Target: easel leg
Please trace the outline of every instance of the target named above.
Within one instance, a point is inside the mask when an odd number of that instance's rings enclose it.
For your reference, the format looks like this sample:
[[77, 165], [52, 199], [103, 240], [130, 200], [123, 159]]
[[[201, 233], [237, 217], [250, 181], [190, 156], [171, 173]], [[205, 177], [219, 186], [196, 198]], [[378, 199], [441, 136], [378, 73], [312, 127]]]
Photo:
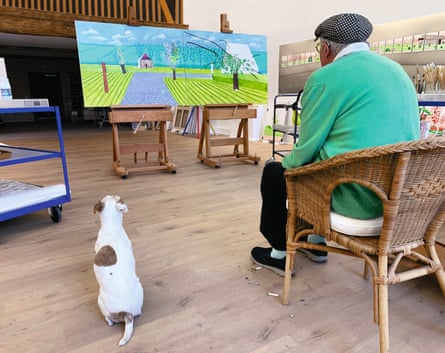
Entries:
[[[241, 119], [238, 125], [237, 133], [236, 137], [239, 138], [242, 136], [243, 130], [243, 119]], [[235, 154], [239, 154], [239, 144], [235, 144], [233, 153]]]
[[113, 167], [118, 175], [119, 175], [123, 178], [125, 178], [128, 174], [128, 170], [125, 168], [120, 166], [120, 148], [119, 139], [118, 128], [118, 124], [114, 123], [112, 125], [112, 133], [113, 155]]
[[199, 143], [198, 150], [198, 157], [200, 160], [202, 156], [203, 158], [203, 152], [204, 140], [206, 137], [205, 131], [206, 131], [205, 127], [206, 123], [205, 119], [203, 119], [201, 132], [200, 133]]
[[247, 119], [243, 119], [243, 127], [244, 133], [243, 138], [244, 136], [244, 142], [243, 151], [245, 155], [249, 155], [249, 138], [248, 125], [248, 121]]
[[120, 160], [119, 142], [118, 129], [117, 124], [112, 124], [112, 128], [113, 150], [113, 162], [119, 162]]
[[210, 121], [206, 119], [205, 122], [205, 130], [204, 127], [202, 133], [205, 134], [205, 153], [207, 161], [210, 158], [211, 154], [211, 143], [210, 138], [211, 140], [210, 127]]
[[164, 161], [166, 164], [168, 161], [168, 153], [166, 139], [166, 134], [165, 123], [166, 122], [162, 121], [159, 124], [159, 144], [162, 145], [162, 149], [158, 154], [158, 158], [160, 161]]
[[[210, 123], [208, 119], [204, 115], [200, 138], [197, 158], [208, 165], [216, 168], [220, 167], [221, 163], [220, 161], [218, 162], [210, 158], [211, 156], [211, 152], [210, 129]], [[205, 148], [205, 156], [203, 149]], [[205, 147], [204, 146], [205, 143]]]
[[238, 127], [237, 134], [237, 138], [241, 138], [242, 140], [243, 145], [243, 149], [242, 153], [240, 153], [239, 148], [239, 144], [235, 144], [234, 149], [234, 154], [248, 156], [249, 154], [248, 125], [248, 119], [241, 119], [241, 120]]

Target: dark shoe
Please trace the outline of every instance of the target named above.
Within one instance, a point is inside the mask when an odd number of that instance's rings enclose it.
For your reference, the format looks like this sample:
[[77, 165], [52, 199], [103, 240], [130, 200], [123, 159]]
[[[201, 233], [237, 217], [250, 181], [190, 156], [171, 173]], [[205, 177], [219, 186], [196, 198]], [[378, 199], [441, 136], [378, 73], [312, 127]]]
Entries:
[[327, 252], [323, 251], [315, 250], [311, 249], [299, 248], [298, 251], [300, 251], [302, 253], [312, 261], [314, 262], [321, 263], [327, 262], [328, 258], [327, 256]]
[[[302, 253], [308, 258], [312, 261], [319, 263], [322, 263], [327, 262], [328, 258], [328, 254], [326, 251], [314, 250], [312, 249], [298, 248], [298, 251]], [[301, 240], [304, 241], [308, 241], [309, 243], [313, 243], [306, 237], [302, 237]], [[326, 245], [326, 244], [325, 240], [324, 242], [315, 243], [313, 244], [322, 245]]]
[[254, 247], [251, 252], [252, 261], [257, 264], [272, 271], [280, 276], [284, 277], [285, 271], [285, 266], [286, 258], [280, 259], [275, 259], [270, 256], [272, 248]]

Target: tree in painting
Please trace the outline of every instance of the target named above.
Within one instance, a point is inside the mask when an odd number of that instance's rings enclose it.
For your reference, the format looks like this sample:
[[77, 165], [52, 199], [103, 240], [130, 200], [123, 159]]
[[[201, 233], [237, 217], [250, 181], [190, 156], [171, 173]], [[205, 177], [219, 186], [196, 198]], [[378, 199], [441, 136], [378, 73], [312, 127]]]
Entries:
[[[203, 38], [189, 32], [185, 33], [192, 37], [192, 40], [188, 41], [188, 44], [201, 48], [212, 53], [215, 59], [214, 62], [208, 64], [215, 64], [223, 69], [221, 71], [232, 74], [233, 90], [239, 90], [239, 82], [238, 77], [241, 72], [249, 73], [255, 77], [256, 72], [252, 65], [252, 61], [248, 58], [242, 58], [237, 54], [233, 54], [220, 45], [216, 42], [209, 39]], [[208, 46], [193, 41], [193, 38], [206, 42], [210, 45]]]
[[120, 46], [116, 48], [116, 53], [117, 57], [121, 70], [122, 74], [126, 74], [126, 70], [125, 66], [126, 62], [122, 47], [121, 48]]
[[233, 85], [233, 90], [239, 90], [239, 85], [238, 76], [242, 69], [249, 72], [254, 76], [255, 76], [252, 70], [251, 64], [250, 60], [241, 58], [236, 55], [233, 55], [227, 52], [226, 52], [222, 59], [223, 65], [227, 72], [232, 73]]
[[177, 64], [179, 63], [181, 56], [180, 50], [178, 45], [177, 45], [173, 42], [169, 43], [165, 43], [164, 45], [165, 51], [165, 55], [166, 59], [169, 64], [169, 65], [172, 70], [173, 80], [176, 80], [176, 72]]

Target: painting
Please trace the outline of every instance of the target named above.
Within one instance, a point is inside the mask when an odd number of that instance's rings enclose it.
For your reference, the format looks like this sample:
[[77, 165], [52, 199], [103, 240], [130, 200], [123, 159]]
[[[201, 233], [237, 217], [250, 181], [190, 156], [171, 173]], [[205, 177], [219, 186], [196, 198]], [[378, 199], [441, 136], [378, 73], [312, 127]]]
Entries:
[[242, 103], [267, 104], [267, 41], [265, 35], [240, 34], [141, 26], [133, 26], [84, 21], [75, 21], [75, 25], [84, 103], [85, 107], [108, 107], [112, 105], [143, 104], [165, 104], [179, 106], [200, 106], [210, 104], [231, 104]]

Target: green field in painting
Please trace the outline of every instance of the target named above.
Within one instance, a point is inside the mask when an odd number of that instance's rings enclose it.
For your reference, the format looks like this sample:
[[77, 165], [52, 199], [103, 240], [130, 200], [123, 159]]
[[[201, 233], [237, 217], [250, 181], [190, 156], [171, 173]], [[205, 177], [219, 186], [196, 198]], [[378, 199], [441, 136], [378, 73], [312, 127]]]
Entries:
[[125, 96], [126, 90], [133, 76], [133, 73], [128, 73], [124, 75], [120, 72], [107, 72], [108, 88], [108, 92], [105, 91], [105, 87], [102, 75], [102, 72], [96, 72], [88, 71], [83, 73], [82, 74], [82, 82], [84, 101], [84, 105], [87, 107], [110, 107], [108, 106], [119, 104]]
[[198, 106], [209, 104], [236, 103], [267, 103], [267, 91], [248, 87], [244, 87], [240, 79], [240, 90], [234, 90], [232, 83], [221, 82], [207, 79], [180, 79], [174, 80], [166, 77], [165, 82], [170, 91], [179, 105]]
[[[153, 73], [166, 73], [170, 74], [163, 80], [178, 105], [185, 105], [189, 106], [219, 103], [267, 103], [267, 75], [239, 75], [239, 90], [233, 90], [232, 74], [216, 74], [214, 79], [190, 78], [179, 78], [173, 80], [170, 68], [152, 68], [149, 72], [145, 69], [139, 69], [133, 66], [127, 66], [125, 76], [121, 72], [121, 68], [117, 65], [107, 65], [107, 74], [108, 92], [105, 91], [105, 85], [101, 65], [81, 64], [82, 85], [84, 98], [84, 106], [89, 107], [108, 107], [112, 105], [120, 104], [125, 96], [128, 86], [136, 72]], [[187, 70], [187, 74], [209, 74], [208, 70]], [[184, 74], [184, 70], [178, 69], [177, 74]], [[151, 102], [157, 104], [164, 102]]]

